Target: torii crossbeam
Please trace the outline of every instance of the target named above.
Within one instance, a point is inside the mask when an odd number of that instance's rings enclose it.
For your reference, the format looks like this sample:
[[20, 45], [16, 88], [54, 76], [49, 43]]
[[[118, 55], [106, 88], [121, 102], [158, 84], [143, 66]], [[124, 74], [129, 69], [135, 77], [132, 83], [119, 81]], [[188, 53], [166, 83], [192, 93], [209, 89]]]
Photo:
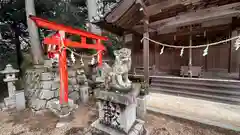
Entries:
[[[98, 52], [98, 62], [101, 67], [102, 61], [102, 53], [101, 53], [105, 48], [102, 44], [101, 42], [104, 41], [109, 40], [105, 37], [101, 36], [85, 31], [79, 29], [75, 29], [71, 27], [60, 24], [54, 23], [56, 22], [51, 22], [47, 20], [33, 16], [29, 16], [37, 25], [37, 26], [57, 31], [58, 33], [53, 36], [49, 37], [46, 37], [43, 42], [44, 44], [49, 45], [55, 45], [57, 46], [55, 50], [52, 50], [52, 53], [58, 53], [59, 55], [59, 60], [60, 82], [60, 93], [59, 91], [60, 99], [59, 98], [60, 104], [62, 104], [64, 100], [64, 103], [68, 103], [68, 74], [67, 69], [66, 52], [66, 48], [64, 47], [71, 47], [82, 48], [95, 49], [101, 52], [99, 54]], [[65, 38], [65, 33], [68, 33], [78, 35], [81, 37], [81, 42], [76, 42]], [[92, 39], [96, 41], [94, 44], [87, 44], [86, 41], [87, 38]]]

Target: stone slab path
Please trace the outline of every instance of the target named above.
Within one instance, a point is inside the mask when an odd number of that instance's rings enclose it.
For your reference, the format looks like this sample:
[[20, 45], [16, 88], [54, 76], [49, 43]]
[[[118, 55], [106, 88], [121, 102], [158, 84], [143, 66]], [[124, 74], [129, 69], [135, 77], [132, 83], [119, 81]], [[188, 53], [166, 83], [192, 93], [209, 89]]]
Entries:
[[149, 98], [148, 96], [147, 102], [148, 110], [150, 110], [156, 112], [160, 112], [160, 113], [178, 117], [187, 119], [195, 121], [202, 123], [216, 126], [233, 130], [240, 131], [240, 106], [221, 103], [212, 102], [199, 99], [195, 99], [182, 97], [170, 95], [157, 93], [150, 93]]

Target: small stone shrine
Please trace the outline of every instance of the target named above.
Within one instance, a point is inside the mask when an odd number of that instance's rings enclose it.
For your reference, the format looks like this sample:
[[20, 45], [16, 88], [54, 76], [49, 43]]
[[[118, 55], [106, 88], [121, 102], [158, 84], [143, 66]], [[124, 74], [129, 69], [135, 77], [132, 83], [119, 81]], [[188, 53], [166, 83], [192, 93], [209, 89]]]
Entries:
[[137, 118], [137, 113], [138, 107], [137, 98], [139, 97], [141, 90], [141, 84], [133, 83], [128, 79], [128, 72], [131, 67], [131, 50], [124, 48], [121, 49], [114, 52], [115, 57], [115, 61], [112, 68], [105, 63], [103, 64], [101, 74], [104, 80], [104, 84], [100, 89], [100, 90], [96, 92], [96, 98], [98, 99], [99, 117], [91, 126], [93, 134], [110, 135], [145, 135], [146, 131], [144, 127], [144, 121]]

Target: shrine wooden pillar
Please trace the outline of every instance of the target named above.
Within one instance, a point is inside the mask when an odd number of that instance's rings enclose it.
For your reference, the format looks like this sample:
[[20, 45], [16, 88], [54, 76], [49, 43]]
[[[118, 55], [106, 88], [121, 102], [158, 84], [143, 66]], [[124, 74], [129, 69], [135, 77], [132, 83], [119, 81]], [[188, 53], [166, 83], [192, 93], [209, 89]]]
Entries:
[[[189, 77], [192, 77], [192, 48], [190, 48], [189, 49], [189, 60], [188, 67]], [[189, 42], [189, 46], [191, 47], [192, 45], [192, 26], [190, 26], [190, 31]]]
[[159, 61], [159, 54], [158, 50], [159, 46], [158, 44], [154, 44], [154, 66], [155, 66], [153, 70], [155, 71], [153, 72], [155, 76], [156, 73], [158, 73]]
[[[230, 52], [231, 56], [231, 72], [239, 72], [240, 58], [240, 54], [238, 49], [236, 52], [235, 48], [235, 44], [236, 40], [232, 40], [231, 43], [231, 54]], [[235, 29], [231, 31], [231, 37], [234, 37], [238, 35], [238, 31], [239, 30]]]
[[[144, 38], [143, 45], [143, 56], [144, 72], [144, 79], [147, 85], [148, 83], [149, 85], [149, 40], [145, 39]], [[149, 29], [148, 25], [149, 25], [148, 19], [144, 20], [144, 32], [143, 36], [147, 38], [149, 38]]]
[[[209, 71], [208, 70], [208, 57], [210, 56], [206, 55], [205, 58], [205, 63], [204, 68], [205, 66], [205, 72]], [[207, 30], [205, 30], [204, 33], [205, 40], [208, 45], [209, 43], [209, 38], [207, 32]]]

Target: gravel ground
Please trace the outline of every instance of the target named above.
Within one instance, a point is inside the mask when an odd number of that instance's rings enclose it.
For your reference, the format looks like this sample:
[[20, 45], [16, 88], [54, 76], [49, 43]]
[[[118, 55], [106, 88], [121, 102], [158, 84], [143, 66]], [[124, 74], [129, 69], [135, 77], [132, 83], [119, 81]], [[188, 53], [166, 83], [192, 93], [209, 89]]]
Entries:
[[146, 124], [145, 124], [147, 129], [150, 133], [150, 135], [240, 135], [240, 133], [234, 131], [228, 130], [221, 128], [216, 127], [203, 124], [196, 122], [178, 118], [161, 114], [152, 112], [148, 112], [146, 119]]
[[[22, 112], [17, 113], [9, 114], [5, 112], [0, 112], [0, 135], [81, 135], [97, 117], [96, 107], [92, 104], [87, 106], [79, 106], [79, 108], [74, 114], [74, 118], [68, 126], [63, 128], [55, 128], [56, 124], [58, 120], [53, 114], [49, 112], [45, 112], [45, 113], [41, 115], [37, 115], [33, 114], [30, 110], [26, 110]], [[172, 117], [164, 115], [158, 113], [148, 112], [146, 119], [146, 127], [150, 135], [240, 135], [240, 133], [202, 124], [195, 122], [190, 121]]]
[[78, 133], [77, 135], [81, 135], [97, 117], [97, 112], [94, 105], [89, 105], [92, 107], [80, 105], [78, 110], [76, 110], [75, 114], [74, 112], [73, 119], [66, 127], [56, 128], [56, 125], [58, 121], [58, 119], [55, 115], [50, 112], [45, 112], [41, 114], [35, 114], [30, 110], [25, 110], [21, 112], [16, 113], [12, 113], [0, 112], [0, 135], [74, 135]]

